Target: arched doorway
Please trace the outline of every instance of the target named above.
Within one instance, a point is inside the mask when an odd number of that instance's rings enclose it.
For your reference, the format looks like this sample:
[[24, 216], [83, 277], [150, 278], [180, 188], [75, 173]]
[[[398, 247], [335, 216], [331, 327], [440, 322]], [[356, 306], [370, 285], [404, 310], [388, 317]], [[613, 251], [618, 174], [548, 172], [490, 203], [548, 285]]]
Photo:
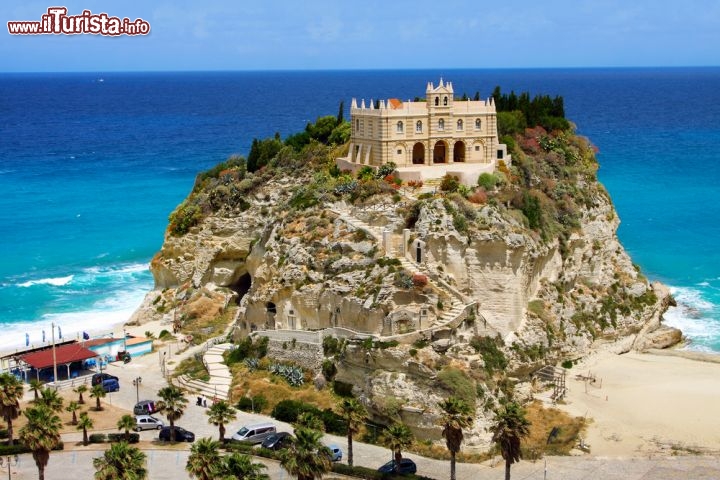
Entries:
[[412, 158], [413, 164], [424, 164], [425, 162], [424, 160], [425, 148], [423, 144], [418, 142], [413, 147]]
[[433, 152], [433, 163], [446, 163], [447, 149], [446, 145], [444, 141], [438, 141], [435, 145]]
[[463, 141], [456, 141], [453, 147], [453, 162], [465, 162], [465, 153], [466, 149], [465, 145]]

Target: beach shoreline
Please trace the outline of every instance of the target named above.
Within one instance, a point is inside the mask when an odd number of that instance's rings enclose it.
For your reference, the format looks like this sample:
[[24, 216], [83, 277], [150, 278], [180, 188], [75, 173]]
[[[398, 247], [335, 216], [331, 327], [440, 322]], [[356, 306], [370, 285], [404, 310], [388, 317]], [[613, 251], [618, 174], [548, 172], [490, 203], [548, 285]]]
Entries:
[[589, 355], [568, 371], [566, 397], [556, 406], [571, 415], [588, 418], [588, 425], [583, 442], [589, 445], [592, 456], [628, 458], [677, 453], [720, 454], [720, 420], [718, 400], [720, 393], [720, 355], [674, 349], [632, 352], [619, 355], [600, 349]]

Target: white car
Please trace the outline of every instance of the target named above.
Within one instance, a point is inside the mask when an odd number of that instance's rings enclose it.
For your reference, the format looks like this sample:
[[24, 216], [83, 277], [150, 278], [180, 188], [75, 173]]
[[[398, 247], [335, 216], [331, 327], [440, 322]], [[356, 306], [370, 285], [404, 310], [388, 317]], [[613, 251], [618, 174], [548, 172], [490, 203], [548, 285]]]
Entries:
[[136, 421], [136, 425], [135, 430], [137, 431], [155, 429], [159, 430], [164, 427], [164, 423], [160, 420], [155, 417], [148, 415], [139, 415], [135, 417]]

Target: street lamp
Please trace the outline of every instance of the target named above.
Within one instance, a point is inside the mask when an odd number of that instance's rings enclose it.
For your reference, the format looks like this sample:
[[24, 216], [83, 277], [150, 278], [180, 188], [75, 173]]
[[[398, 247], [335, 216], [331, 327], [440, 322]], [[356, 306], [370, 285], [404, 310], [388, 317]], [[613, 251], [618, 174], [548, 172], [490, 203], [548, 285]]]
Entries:
[[8, 480], [11, 480], [11, 468], [18, 465], [19, 460], [19, 456], [15, 453], [14, 457], [9, 456], [9, 455], [4, 458], [0, 456], [0, 468], [4, 468], [5, 464], [7, 464], [8, 470]]
[[134, 379], [132, 383], [136, 388], [136, 402], [139, 403], [139, 387], [142, 382], [142, 378], [140, 377], [138, 377]]

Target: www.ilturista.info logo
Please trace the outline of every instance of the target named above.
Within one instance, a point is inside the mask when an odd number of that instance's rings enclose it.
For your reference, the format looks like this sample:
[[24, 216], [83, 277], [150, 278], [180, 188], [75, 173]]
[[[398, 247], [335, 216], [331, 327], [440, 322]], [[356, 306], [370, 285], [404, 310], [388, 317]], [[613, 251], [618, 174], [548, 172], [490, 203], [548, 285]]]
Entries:
[[150, 31], [150, 24], [139, 17], [133, 21], [127, 18], [110, 17], [106, 13], [94, 14], [89, 10], [85, 10], [79, 15], [67, 15], [67, 7], [51, 7], [47, 9], [47, 14], [43, 14], [40, 21], [7, 21], [8, 33], [17, 35], [65, 34], [69, 35], [78, 34], [90, 34], [116, 36], [125, 35], [147, 35]]

